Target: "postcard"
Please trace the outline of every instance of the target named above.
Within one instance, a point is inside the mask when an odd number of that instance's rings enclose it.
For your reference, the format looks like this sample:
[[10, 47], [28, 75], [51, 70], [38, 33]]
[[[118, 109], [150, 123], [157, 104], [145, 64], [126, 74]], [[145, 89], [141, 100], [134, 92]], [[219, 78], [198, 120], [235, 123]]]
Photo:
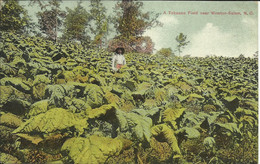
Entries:
[[258, 3], [254, 1], [142, 1], [124, 0], [120, 1], [94, 0], [86, 1], [78, 0], [0, 0], [0, 146], [0, 163], [116, 163], [181, 163], [229, 163], [258, 164], [258, 10]]

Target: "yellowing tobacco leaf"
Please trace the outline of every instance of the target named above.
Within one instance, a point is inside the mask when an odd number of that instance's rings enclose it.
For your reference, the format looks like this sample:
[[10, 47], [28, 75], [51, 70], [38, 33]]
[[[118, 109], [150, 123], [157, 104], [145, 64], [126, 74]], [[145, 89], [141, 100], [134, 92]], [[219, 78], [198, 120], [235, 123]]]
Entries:
[[88, 163], [104, 163], [107, 159], [109, 157], [114, 155], [118, 155], [125, 147], [126, 143], [128, 144], [131, 142], [124, 142], [123, 140], [117, 139], [108, 138], [106, 137], [91, 136], [88, 138], [80, 138], [82, 137], [68, 139], [63, 145], [61, 150], [63, 151], [67, 151], [69, 156], [74, 162], [75, 164]]
[[175, 129], [179, 128], [177, 126], [177, 124], [176, 120], [182, 116], [184, 114], [185, 108], [175, 109], [170, 108], [166, 109], [163, 113], [163, 121], [166, 122], [170, 122], [170, 123]]
[[33, 116], [37, 115], [41, 113], [45, 113], [48, 109], [49, 104], [49, 100], [41, 100], [43, 101], [39, 101], [31, 105], [31, 106], [28, 113], [25, 115], [29, 118]]
[[106, 114], [108, 111], [115, 110], [116, 108], [115, 104], [111, 104], [107, 105], [104, 105], [98, 108], [92, 109], [86, 111], [88, 118], [96, 118]]
[[[28, 120], [15, 130], [14, 129], [13, 133], [28, 133], [32, 132], [44, 133], [46, 134], [65, 129], [73, 126], [77, 126], [79, 122], [83, 123], [84, 122], [78, 119], [71, 113], [64, 109], [60, 108], [54, 108], [49, 110], [45, 113], [42, 113], [38, 115], [33, 117]], [[81, 123], [82, 127], [86, 127], [87, 125], [86, 120], [83, 125]]]
[[151, 131], [152, 135], [156, 138], [158, 136], [160, 136], [161, 137], [157, 139], [160, 141], [164, 141], [168, 143], [171, 147], [174, 153], [173, 159], [174, 158], [182, 157], [181, 156], [181, 152], [179, 148], [177, 139], [176, 138], [173, 130], [166, 125], [164, 124], [159, 124], [161, 125], [157, 125], [153, 127], [152, 127]]

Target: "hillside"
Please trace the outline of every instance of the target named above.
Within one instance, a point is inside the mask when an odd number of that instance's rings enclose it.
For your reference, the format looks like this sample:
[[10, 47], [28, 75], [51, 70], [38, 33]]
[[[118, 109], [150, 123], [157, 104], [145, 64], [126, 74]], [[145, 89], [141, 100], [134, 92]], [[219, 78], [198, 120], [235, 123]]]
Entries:
[[42, 163], [56, 161], [60, 163], [187, 163], [257, 163], [258, 115], [258, 59], [251, 58], [205, 57], [207, 58], [177, 57], [169, 58], [132, 53], [126, 54], [127, 65], [117, 73], [111, 72], [111, 60], [113, 53], [93, 48], [84, 47], [76, 43], [56, 44], [38, 37], [32, 37], [0, 32], [0, 92], [1, 96], [0, 105], [0, 163]]

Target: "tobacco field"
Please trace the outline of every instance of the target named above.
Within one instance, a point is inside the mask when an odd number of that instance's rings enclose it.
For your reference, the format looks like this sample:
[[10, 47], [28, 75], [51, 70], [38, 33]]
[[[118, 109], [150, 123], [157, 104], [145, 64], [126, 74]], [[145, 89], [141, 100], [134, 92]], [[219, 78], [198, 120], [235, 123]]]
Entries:
[[1, 32], [0, 37], [0, 146], [0, 163], [129, 163], [150, 164], [165, 163], [197, 163], [202, 164], [211, 163], [238, 163], [251, 164], [258, 163], [258, 59], [254, 58], [207, 57], [203, 58], [195, 57], [166, 57], [133, 53], [125, 54], [127, 64], [117, 73], [112, 72], [111, 65], [112, 53], [105, 50], [86, 47], [76, 43], [61, 44], [46, 40], [39, 37], [28, 37], [11, 33]]

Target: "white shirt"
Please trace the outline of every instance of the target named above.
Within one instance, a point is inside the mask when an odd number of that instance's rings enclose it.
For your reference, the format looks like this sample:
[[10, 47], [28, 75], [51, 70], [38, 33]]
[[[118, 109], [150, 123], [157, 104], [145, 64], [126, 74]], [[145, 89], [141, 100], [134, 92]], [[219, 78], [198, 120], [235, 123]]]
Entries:
[[117, 71], [116, 65], [119, 64], [126, 65], [126, 61], [124, 55], [116, 54], [115, 54], [112, 59], [112, 69], [115, 71]]

